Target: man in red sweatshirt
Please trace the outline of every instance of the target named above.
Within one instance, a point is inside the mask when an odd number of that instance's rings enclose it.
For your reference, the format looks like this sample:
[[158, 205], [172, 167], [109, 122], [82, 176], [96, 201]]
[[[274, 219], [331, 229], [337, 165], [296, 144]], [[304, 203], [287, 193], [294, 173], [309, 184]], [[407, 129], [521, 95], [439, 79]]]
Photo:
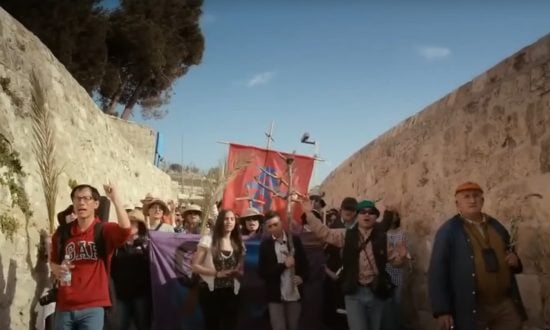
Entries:
[[[50, 261], [50, 267], [55, 277], [59, 280], [63, 280], [68, 271], [72, 272], [70, 284], [59, 287], [56, 301], [55, 330], [75, 329], [80, 330], [102, 330], [104, 323], [104, 308], [111, 306], [109, 291], [109, 278], [107, 266], [110, 262], [113, 251], [127, 240], [130, 234], [131, 228], [130, 222], [115, 188], [110, 185], [104, 185], [106, 195], [112, 202], [116, 211], [118, 223], [103, 223], [101, 237], [104, 243], [105, 253], [104, 259], [99, 255], [94, 239], [94, 231], [100, 220], [96, 215], [96, 210], [99, 206], [100, 195], [97, 189], [89, 185], [79, 185], [72, 190], [71, 197], [77, 220], [66, 226], [70, 226], [70, 233], [66, 239], [64, 246], [64, 250], [60, 250], [60, 244], [61, 227], [53, 234]], [[70, 266], [60, 265], [60, 261], [64, 258], [70, 259]], [[59, 255], [60, 251], [63, 255]]]

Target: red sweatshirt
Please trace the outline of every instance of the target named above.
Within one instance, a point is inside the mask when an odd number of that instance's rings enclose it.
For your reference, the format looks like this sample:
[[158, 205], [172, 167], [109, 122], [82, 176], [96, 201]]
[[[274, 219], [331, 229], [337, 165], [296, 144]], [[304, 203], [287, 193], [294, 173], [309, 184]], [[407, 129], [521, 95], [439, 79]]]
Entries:
[[[100, 221], [97, 217], [94, 221], [86, 230], [82, 231], [75, 220], [71, 226], [71, 236], [67, 241], [65, 247], [65, 255], [69, 256], [71, 261], [75, 267], [72, 270], [72, 279], [71, 286], [61, 286], [59, 289], [56, 309], [61, 311], [74, 310], [79, 310], [94, 307], [106, 307], [111, 306], [111, 302], [109, 292], [109, 281], [105, 264], [102, 259], [97, 256], [94, 240], [94, 225]], [[105, 241], [107, 260], [109, 264], [115, 249], [123, 244], [127, 240], [130, 235], [130, 228], [125, 229], [120, 227], [117, 223], [105, 223], [103, 227], [103, 237]], [[52, 245], [50, 261], [54, 263], [59, 263], [57, 231], [52, 238]]]

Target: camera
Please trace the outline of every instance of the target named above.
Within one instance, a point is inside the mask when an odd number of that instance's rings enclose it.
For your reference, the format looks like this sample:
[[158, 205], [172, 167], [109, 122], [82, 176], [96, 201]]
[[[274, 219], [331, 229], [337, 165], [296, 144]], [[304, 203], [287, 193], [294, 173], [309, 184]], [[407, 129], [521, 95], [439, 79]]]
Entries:
[[57, 301], [57, 288], [53, 288], [53, 289], [48, 290], [48, 292], [43, 296], [39, 299], [39, 304], [42, 306], [44, 306]]

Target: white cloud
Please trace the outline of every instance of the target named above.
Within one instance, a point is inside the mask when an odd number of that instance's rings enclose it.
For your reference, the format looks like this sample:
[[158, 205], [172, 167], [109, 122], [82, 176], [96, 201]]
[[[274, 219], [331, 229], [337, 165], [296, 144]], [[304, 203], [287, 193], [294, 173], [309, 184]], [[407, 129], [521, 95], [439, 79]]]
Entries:
[[269, 71], [268, 72], [264, 72], [256, 74], [249, 79], [245, 84], [246, 86], [250, 88], [258, 86], [267, 84], [274, 78], [275, 74], [275, 72]]
[[436, 60], [445, 58], [451, 55], [451, 51], [450, 49], [446, 47], [432, 46], [424, 46], [422, 47], [418, 47], [417, 51], [419, 55], [423, 57], [428, 60]]

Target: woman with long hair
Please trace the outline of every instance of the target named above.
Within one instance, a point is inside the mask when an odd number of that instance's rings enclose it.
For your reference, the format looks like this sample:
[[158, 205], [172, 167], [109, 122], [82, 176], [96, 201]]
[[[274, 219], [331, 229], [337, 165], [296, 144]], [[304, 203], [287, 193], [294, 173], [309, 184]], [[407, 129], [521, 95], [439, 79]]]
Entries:
[[205, 329], [209, 330], [232, 329], [237, 329], [240, 283], [239, 279], [243, 274], [244, 258], [245, 250], [239, 229], [236, 223], [235, 213], [231, 210], [222, 210], [218, 215], [211, 234], [203, 236], [198, 243], [197, 250], [192, 263], [193, 272], [199, 275], [201, 279], [199, 294], [199, 299], [205, 323]]

